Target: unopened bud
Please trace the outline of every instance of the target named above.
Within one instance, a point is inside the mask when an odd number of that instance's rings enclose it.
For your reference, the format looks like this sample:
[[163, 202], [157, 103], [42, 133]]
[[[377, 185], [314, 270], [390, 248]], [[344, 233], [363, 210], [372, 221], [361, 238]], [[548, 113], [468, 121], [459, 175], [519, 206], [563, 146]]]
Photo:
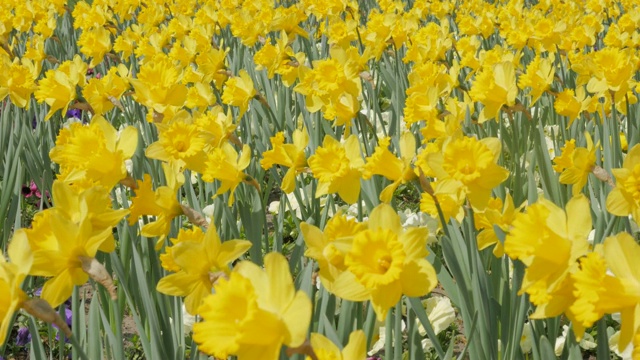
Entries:
[[112, 300], [117, 300], [117, 294], [116, 287], [110, 275], [107, 271], [105, 267], [94, 258], [90, 257], [80, 256], [79, 258], [82, 264], [82, 269], [95, 281], [102, 285], [106, 288], [110, 295]]

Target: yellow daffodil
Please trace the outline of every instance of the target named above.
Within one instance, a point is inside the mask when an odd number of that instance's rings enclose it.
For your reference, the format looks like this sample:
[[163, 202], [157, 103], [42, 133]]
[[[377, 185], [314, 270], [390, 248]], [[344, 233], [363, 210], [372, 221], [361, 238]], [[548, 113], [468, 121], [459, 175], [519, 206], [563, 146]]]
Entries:
[[250, 101], [257, 94], [252, 80], [246, 70], [241, 69], [238, 77], [232, 77], [226, 81], [223, 93], [221, 98], [223, 103], [234, 106], [239, 107], [239, 119], [248, 109]]
[[38, 75], [38, 70], [31, 60], [23, 57], [20, 61], [16, 58], [12, 63], [2, 65], [3, 70], [0, 76], [0, 100], [2, 100], [8, 95], [12, 103], [19, 107], [28, 109], [31, 96], [37, 88], [35, 81]]
[[505, 254], [503, 245], [498, 238], [494, 226], [497, 226], [506, 233], [509, 229], [517, 213], [517, 210], [514, 205], [511, 195], [507, 193], [504, 202], [499, 198], [492, 198], [483, 212], [474, 213], [474, 222], [476, 227], [480, 232], [477, 237], [478, 250], [482, 250], [490, 246], [494, 245], [493, 254], [497, 257], [501, 257]]
[[549, 58], [542, 58], [538, 55], [529, 63], [525, 74], [521, 75], [518, 81], [518, 86], [522, 89], [531, 88], [530, 96], [532, 97], [531, 104], [535, 104], [543, 93], [548, 90], [553, 82], [555, 73], [553, 60]]
[[173, 260], [180, 270], [161, 279], [157, 285], [157, 290], [162, 293], [174, 296], [184, 296], [186, 309], [191, 314], [195, 315], [198, 308], [206, 296], [211, 293], [213, 275], [219, 272], [226, 274], [230, 273], [229, 264], [248, 250], [251, 246], [251, 242], [246, 240], [232, 240], [221, 242], [214, 225], [212, 223], [205, 233], [199, 232], [204, 238], [200, 241], [186, 241], [180, 242], [171, 247], [171, 252]]
[[554, 158], [554, 170], [561, 172], [559, 180], [561, 184], [573, 184], [572, 191], [573, 196], [577, 196], [586, 184], [588, 180], [588, 176], [592, 171], [596, 164], [596, 149], [598, 145], [594, 146], [589, 134], [585, 133], [587, 144], [587, 148], [579, 147], [575, 148], [575, 140], [568, 140], [563, 148], [561, 156]]
[[27, 298], [21, 287], [23, 281], [30, 272], [33, 261], [33, 254], [30, 248], [26, 235], [22, 230], [18, 230], [14, 234], [12, 239], [8, 246], [9, 263], [1, 253], [0, 256], [0, 344], [4, 344], [13, 315]]
[[232, 137], [237, 125], [233, 123], [233, 118], [230, 108], [226, 113], [223, 111], [221, 106], [215, 106], [207, 111], [194, 117], [194, 122], [198, 127], [200, 134], [205, 140], [205, 151], [209, 152], [213, 148], [218, 147]]
[[[447, 179], [432, 182], [431, 185], [434, 190], [433, 195], [425, 192], [421, 194], [420, 207], [421, 211], [439, 220], [438, 205], [442, 213], [446, 225], [452, 217], [460, 224], [464, 218], [464, 211], [463, 207], [465, 199], [465, 195], [462, 187], [460, 183], [451, 179]], [[441, 228], [444, 224], [439, 222]]]
[[415, 136], [409, 132], [404, 132], [400, 138], [400, 158], [396, 157], [388, 148], [390, 142], [390, 138], [381, 139], [372, 156], [366, 158], [366, 163], [364, 167], [363, 179], [368, 179], [375, 175], [381, 175], [393, 182], [384, 189], [379, 196], [381, 201], [387, 203], [391, 201], [393, 194], [399, 185], [411, 181], [417, 177], [411, 164], [416, 152]]
[[[619, 349], [625, 349], [640, 329], [640, 323], [638, 316], [640, 309], [640, 272], [635, 264], [636, 259], [640, 254], [640, 247], [629, 233], [619, 233], [618, 235], [606, 238], [602, 247], [580, 259], [580, 269], [573, 274], [576, 302], [571, 306], [581, 329], [588, 328], [605, 314], [620, 313], [622, 322], [620, 338], [618, 343]], [[582, 336], [581, 332], [575, 331], [578, 338]]]
[[360, 72], [364, 69], [359, 52], [355, 47], [350, 47], [346, 50], [338, 47], [331, 47], [330, 52], [331, 58], [314, 61], [312, 70], [304, 67], [300, 71], [300, 81], [293, 90], [305, 96], [305, 106], [311, 112], [322, 111], [325, 119], [335, 121], [336, 126], [345, 125], [355, 117], [360, 108], [360, 102], [357, 100], [362, 91]]
[[102, 62], [105, 54], [112, 49], [111, 34], [104, 26], [97, 26], [83, 30], [77, 41], [77, 43], [80, 48], [80, 52], [87, 57], [92, 59], [89, 66], [93, 68]]
[[29, 233], [29, 241], [37, 244], [40, 249], [34, 252], [34, 261], [30, 273], [32, 275], [51, 277], [44, 285], [41, 297], [55, 308], [71, 296], [74, 285], [81, 285], [87, 282], [89, 276], [84, 269], [95, 256], [100, 247], [112, 231], [111, 227], [94, 230], [88, 218], [77, 224], [58, 212], [52, 212], [49, 219], [48, 229], [52, 236], [41, 238], [40, 233], [36, 232]]
[[423, 92], [412, 92], [406, 100], [404, 109], [406, 126], [408, 127], [417, 122], [423, 121], [432, 126], [438, 126], [441, 121], [437, 118], [439, 112], [437, 107], [441, 99], [438, 95], [438, 90], [434, 87], [429, 87], [429, 89]]
[[112, 210], [107, 190], [103, 187], [99, 186], [80, 191], [59, 180], [53, 183], [53, 193], [54, 207], [44, 210], [35, 217], [32, 228], [24, 231], [33, 252], [34, 261], [29, 274], [34, 275], [52, 277], [43, 288], [42, 298], [55, 307], [65, 301], [71, 294], [74, 285], [83, 285], [90, 276], [106, 286], [114, 297], [111, 279], [100, 264], [94, 259], [98, 250], [109, 252], [114, 250], [115, 245], [111, 229], [128, 213], [127, 209]]
[[265, 270], [261, 269], [256, 265], [248, 261], [243, 261], [236, 266], [227, 279], [221, 276], [214, 285], [214, 294], [208, 296], [197, 311], [204, 321], [193, 325], [193, 338], [200, 350], [217, 358], [226, 358], [230, 355], [236, 355], [239, 360], [275, 360], [279, 358], [282, 345], [294, 348], [300, 346], [304, 343], [311, 319], [312, 303], [304, 292], [295, 290], [287, 261], [284, 256], [278, 253], [270, 253], [265, 256]]
[[542, 199], [527, 208], [527, 212], [517, 214], [504, 243], [504, 251], [509, 257], [522, 261], [527, 267], [519, 293], [528, 293], [533, 304], [537, 307], [531, 318], [541, 318], [559, 316], [563, 311], [572, 319], [573, 314], [568, 310], [574, 299], [572, 294], [570, 273], [575, 271], [578, 266], [577, 259], [586, 254], [589, 248], [587, 238], [592, 228], [591, 213], [584, 210], [590, 208], [587, 198], [581, 195], [572, 198], [567, 204], [565, 211], [548, 200]]
[[176, 263], [173, 254], [173, 245], [176, 245], [183, 242], [191, 242], [202, 243], [205, 237], [204, 233], [200, 227], [195, 227], [191, 229], [180, 229], [180, 230], [176, 238], [171, 238], [170, 241], [172, 246], [167, 246], [164, 250], [165, 252], [159, 256], [161, 262], [161, 266], [166, 270], [172, 272], [178, 272], [182, 269], [180, 265]]
[[[349, 340], [347, 344], [342, 350], [327, 338], [319, 333], [312, 333], [310, 337], [310, 342], [317, 359], [318, 360], [360, 360], [365, 359], [367, 355], [366, 350], [366, 338], [364, 333], [361, 329], [353, 332], [349, 335]], [[312, 358], [308, 357], [305, 359], [309, 360]]]
[[583, 86], [579, 86], [575, 91], [572, 89], [566, 89], [559, 93], [555, 99], [554, 108], [559, 115], [568, 116], [569, 121], [567, 126], [571, 126], [573, 122], [583, 111], [594, 112], [598, 103], [598, 98], [588, 96]]
[[319, 184], [316, 193], [316, 197], [337, 192], [345, 202], [352, 204], [356, 202], [360, 193], [360, 186], [361, 170], [364, 164], [363, 160], [360, 153], [360, 144], [358, 138], [353, 134], [342, 144], [327, 134], [324, 139], [322, 146], [317, 148], [315, 154], [308, 158], [308, 163], [314, 177], [318, 179]]
[[450, 138], [443, 146], [442, 152], [427, 154], [427, 163], [434, 173], [438, 180], [451, 179], [455, 180], [462, 184], [463, 190], [474, 209], [483, 210], [490, 198], [492, 189], [508, 178], [510, 172], [497, 164], [501, 149], [501, 141], [497, 138], [485, 138], [481, 140], [471, 137]]
[[343, 214], [336, 214], [327, 223], [323, 232], [318, 227], [302, 222], [300, 227], [307, 249], [304, 255], [317, 261], [319, 266], [319, 276], [322, 284], [328, 291], [332, 292], [334, 282], [340, 273], [346, 270], [346, 266], [344, 263], [344, 258], [351, 246], [354, 235], [366, 229], [366, 224], [359, 223], [353, 219], [349, 219]]
[[607, 197], [606, 202], [606, 207], [609, 212], [618, 216], [625, 216], [632, 215], [635, 221], [640, 221], [640, 151], [640, 145], [635, 145], [628, 153], [623, 162], [623, 168], [612, 169], [612, 173], [616, 179], [616, 185], [611, 191]]
[[51, 150], [49, 155], [54, 162], [60, 164], [61, 172], [58, 178], [79, 188], [88, 188], [94, 184], [98, 184], [110, 189], [120, 181], [128, 177], [127, 171], [124, 162], [132, 157], [137, 147], [138, 141], [138, 133], [136, 128], [128, 125], [119, 135], [114, 127], [101, 116], [95, 116], [88, 127], [78, 123], [74, 123], [68, 128], [62, 129], [56, 140], [56, 146]]
[[186, 166], [188, 168], [199, 173], [203, 173], [205, 168], [206, 153], [204, 152], [206, 141], [196, 124], [189, 118], [185, 119], [181, 118], [175, 118], [169, 123], [156, 124], [159, 133], [158, 140], [147, 147], [145, 154], [148, 158], [160, 160], [168, 162], [176, 162], [178, 167]]
[[140, 68], [140, 70], [135, 79], [130, 79], [131, 84], [135, 90], [134, 99], [149, 109], [149, 114], [146, 119], [152, 119], [153, 112], [163, 114], [165, 118], [171, 118], [176, 112], [178, 107], [184, 105], [188, 91], [186, 86], [180, 82], [181, 74], [180, 69], [176, 68], [168, 57], [164, 56], [157, 56], [152, 61], [146, 62]]
[[76, 84], [71, 80], [69, 75], [59, 70], [48, 70], [45, 75], [45, 78], [39, 81], [38, 88], [35, 92], [35, 97], [40, 103], [44, 102], [48, 104], [50, 107], [49, 111], [45, 117], [45, 120], [49, 120], [56, 111], [62, 109], [62, 113], [66, 113], [66, 111], [70, 102], [76, 99]]
[[[298, 77], [299, 73], [298, 68], [300, 64], [304, 64], [306, 58], [303, 52], [294, 53], [289, 43], [288, 37], [285, 31], [282, 31], [275, 45], [268, 42], [254, 55], [254, 60], [256, 64], [256, 69], [261, 70], [266, 69], [268, 77], [271, 79], [277, 74], [281, 75], [283, 83], [287, 86], [292, 85]], [[295, 8], [291, 6], [289, 9]]]
[[268, 170], [275, 164], [285, 166], [289, 168], [286, 173], [282, 181], [281, 188], [287, 194], [292, 192], [295, 188], [295, 176], [307, 166], [307, 160], [305, 150], [308, 143], [308, 133], [303, 129], [296, 129], [292, 134], [293, 144], [284, 144], [284, 133], [280, 132], [270, 139], [273, 149], [263, 152], [263, 158], [260, 162], [263, 169]]
[[609, 96], [608, 91], [614, 92], [617, 101], [619, 97], [623, 97], [628, 91], [632, 83], [634, 71], [631, 61], [632, 57], [627, 49], [620, 49], [612, 47], [606, 47], [594, 53], [593, 60], [596, 72], [587, 85], [587, 90], [600, 96]]
[[511, 62], [502, 62], [493, 66], [485, 67], [476, 77], [469, 94], [473, 100], [481, 103], [485, 106], [479, 121], [480, 122], [491, 119], [498, 119], [499, 112], [504, 105], [511, 106], [515, 105], [515, 100], [518, 90], [516, 85], [515, 68]]
[[130, 210], [131, 212], [128, 220], [130, 225], [135, 224], [141, 215], [149, 215], [156, 216], [156, 220], [144, 225], [141, 230], [141, 235], [149, 237], [159, 237], [158, 242], [156, 244], [156, 250], [160, 249], [165, 238], [169, 233], [171, 226], [171, 221], [176, 217], [183, 214], [183, 210], [177, 198], [177, 191], [184, 182], [184, 176], [175, 169], [168, 165], [163, 164], [164, 173], [167, 179], [167, 185], [158, 187], [154, 192], [150, 175], [145, 174], [143, 181], [138, 181], [137, 186]]
[[436, 22], [431, 22], [421, 27], [416, 31], [409, 34], [409, 39], [406, 56], [402, 60], [406, 63], [412, 61], [417, 64], [427, 61], [440, 61], [444, 60], [448, 49], [452, 49], [452, 37], [449, 29], [449, 25], [444, 23], [440, 25]]
[[367, 229], [357, 233], [353, 238], [351, 247], [344, 258], [344, 263], [348, 270], [341, 273], [334, 282], [333, 292], [338, 296], [351, 301], [359, 301], [370, 300], [378, 319], [382, 322], [386, 317], [389, 309], [398, 302], [403, 294], [413, 297], [424, 296], [436, 286], [437, 280], [434, 268], [426, 259], [428, 252], [426, 244], [429, 231], [425, 228], [412, 227], [406, 230], [402, 228], [399, 216], [389, 205], [381, 204], [371, 212]]
[[416, 157], [414, 170], [417, 176], [435, 177], [435, 174], [428, 164], [428, 160], [429, 154], [434, 153], [438, 153], [442, 151], [443, 139], [440, 139], [440, 141], [434, 142], [428, 142], [425, 146], [421, 148]]
[[95, 115], [101, 115], [110, 111], [117, 105], [122, 106], [119, 102], [120, 97], [129, 89], [129, 81], [118, 73], [127, 75], [128, 71], [122, 64], [119, 68], [111, 68], [105, 76], [99, 79], [95, 78], [90, 79], [87, 84], [83, 89], [82, 94], [94, 111]]
[[202, 179], [207, 182], [212, 182], [219, 179], [220, 185], [215, 196], [222, 194], [230, 190], [229, 206], [234, 202], [234, 191], [241, 182], [256, 182], [242, 171], [249, 166], [251, 158], [251, 150], [249, 146], [244, 144], [241, 155], [239, 155], [230, 143], [226, 142], [219, 147], [212, 150], [208, 155], [202, 175]]
[[[95, 231], [100, 232], [105, 228], [111, 228], [117, 225], [123, 217], [127, 215], [129, 211], [125, 209], [112, 209], [111, 199], [108, 192], [104, 187], [96, 186], [80, 191], [60, 181], [55, 181], [52, 187], [52, 195], [54, 207], [49, 210], [61, 213], [64, 217], [69, 219], [74, 223], [79, 224], [86, 219], [90, 222], [91, 226]], [[112, 233], [108, 233], [106, 237], [98, 249], [104, 252], [110, 252], [115, 250], [115, 241]]]
[[199, 73], [203, 74], [202, 81], [206, 83], [214, 82], [215, 87], [220, 90], [222, 89], [223, 83], [227, 80], [228, 76], [225, 70], [225, 60], [229, 50], [221, 49], [214, 49], [208, 44], [207, 48], [200, 50], [195, 59]]

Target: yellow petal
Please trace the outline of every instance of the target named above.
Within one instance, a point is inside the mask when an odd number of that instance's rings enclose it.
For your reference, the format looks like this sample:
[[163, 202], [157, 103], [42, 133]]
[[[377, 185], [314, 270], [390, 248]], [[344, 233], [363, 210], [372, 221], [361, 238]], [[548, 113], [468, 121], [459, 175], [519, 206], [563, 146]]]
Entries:
[[369, 228], [372, 230], [384, 229], [388, 229], [397, 234], [400, 234], [402, 231], [402, 225], [399, 217], [390, 205], [386, 204], [379, 204], [371, 213], [369, 219]]
[[363, 330], [357, 330], [350, 334], [348, 343], [345, 347], [342, 352], [342, 359], [346, 360], [357, 359], [364, 359], [366, 356], [366, 337]]
[[282, 315], [282, 318], [289, 332], [289, 339], [285, 339], [285, 345], [292, 347], [298, 347], [305, 341], [312, 315], [312, 304], [306, 293], [302, 291], [297, 291], [293, 300]]
[[323, 354], [319, 355], [319, 359], [341, 359], [342, 357], [339, 348], [330, 340], [324, 336], [318, 333], [312, 333], [310, 337], [310, 342], [313, 349], [316, 354]]
[[424, 259], [417, 261], [412, 261], [405, 264], [401, 274], [402, 292], [409, 297], [417, 297], [426, 295], [434, 289], [437, 284], [437, 277], [434, 268], [429, 262]]
[[637, 265], [636, 261], [640, 258], [640, 247], [635, 241], [632, 236], [624, 232], [612, 237], [607, 238], [604, 243], [604, 248], [605, 256], [608, 265], [611, 270], [617, 277], [629, 280], [636, 283], [636, 284], [640, 282], [640, 269]]
[[225, 266], [238, 258], [251, 248], [252, 244], [249, 240], [230, 240], [225, 242], [221, 245], [219, 253], [218, 252], [216, 263], [221, 267]]
[[409, 227], [400, 238], [400, 240], [403, 244], [404, 251], [407, 256], [407, 260], [412, 259], [423, 259], [429, 254], [426, 244], [429, 234], [428, 228], [415, 227]]
[[138, 132], [136, 128], [132, 126], [127, 126], [121, 133], [117, 146], [117, 150], [122, 151], [124, 158], [131, 158], [135, 152], [137, 148], [138, 142]]
[[377, 316], [378, 321], [384, 321], [390, 308], [396, 305], [397, 302], [401, 299], [402, 293], [402, 286], [400, 282], [395, 281], [387, 285], [381, 286], [371, 291], [371, 303]]
[[343, 200], [349, 204], [353, 204], [357, 202], [360, 192], [361, 187], [360, 178], [360, 171], [351, 170], [348, 175], [346, 175], [339, 185], [338, 194]]
[[158, 283], [156, 287], [157, 291], [164, 294], [174, 296], [184, 296], [188, 295], [193, 282], [198, 280], [196, 276], [187, 273], [181, 270], [180, 272], [168, 275], [162, 278]]
[[343, 271], [340, 275], [336, 277], [332, 287], [333, 293], [337, 296], [350, 301], [364, 301], [368, 299], [370, 295], [370, 291], [357, 281], [355, 277], [352, 273], [348, 271]]
[[631, 213], [632, 209], [631, 203], [626, 199], [624, 195], [620, 189], [616, 187], [609, 193], [606, 199], [606, 208], [611, 214], [619, 216], [627, 216]]
[[296, 183], [295, 185], [295, 183], [296, 169], [292, 167], [293, 168], [289, 168], [284, 177], [282, 181], [281, 188], [284, 193], [289, 194], [295, 190]]
[[269, 299], [272, 305], [275, 306], [277, 313], [282, 313], [290, 303], [294, 297], [295, 291], [293, 284], [293, 280], [289, 269], [289, 265], [285, 257], [281, 253], [273, 252], [266, 255], [264, 259], [266, 272], [269, 280]]
[[393, 197], [395, 191], [399, 185], [400, 183], [400, 179], [396, 180], [398, 181], [395, 181], [386, 187], [385, 188], [380, 194], [379, 198], [381, 202], [386, 203], [390, 203]]
[[[74, 285], [74, 280], [70, 270], [64, 270], [64, 271], [46, 282], [43, 288], [41, 298], [47, 301], [54, 308], [58, 306], [68, 299], [72, 294]], [[85, 274], [83, 283], [88, 280], [88, 275]]]
[[15, 232], [11, 241], [8, 247], [8, 253], [11, 263], [16, 265], [20, 274], [28, 274], [33, 263], [33, 254], [26, 234], [24, 229], [20, 229]]

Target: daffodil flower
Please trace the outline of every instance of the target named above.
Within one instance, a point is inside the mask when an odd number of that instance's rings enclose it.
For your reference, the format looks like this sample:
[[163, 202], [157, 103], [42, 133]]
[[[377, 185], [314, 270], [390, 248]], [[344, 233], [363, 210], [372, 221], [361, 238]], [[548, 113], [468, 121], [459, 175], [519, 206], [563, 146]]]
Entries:
[[415, 136], [409, 132], [404, 132], [400, 138], [400, 158], [396, 157], [388, 148], [390, 142], [390, 138], [381, 139], [372, 156], [367, 158], [365, 164], [363, 177], [365, 180], [376, 174], [381, 175], [393, 182], [384, 189], [379, 196], [381, 201], [387, 203], [391, 201], [393, 194], [399, 185], [409, 182], [417, 177], [411, 164], [416, 152]]
[[292, 136], [293, 140], [293, 144], [284, 144], [284, 133], [280, 132], [270, 139], [273, 149], [263, 153], [263, 158], [260, 162], [262, 168], [266, 170], [270, 168], [275, 164], [285, 166], [289, 168], [283, 178], [281, 187], [284, 192], [288, 194], [292, 192], [295, 188], [295, 176], [303, 170], [307, 164], [305, 149], [308, 143], [308, 133], [303, 129], [295, 129]]
[[9, 263], [1, 253], [0, 256], [0, 344], [4, 344], [10, 324], [14, 314], [21, 306], [27, 297], [21, 288], [23, 281], [30, 272], [33, 261], [33, 255], [26, 235], [23, 230], [18, 230], [14, 235], [8, 247]]
[[247, 251], [251, 246], [251, 242], [246, 240], [232, 240], [221, 242], [214, 225], [210, 224], [206, 234], [197, 231], [195, 235], [199, 234], [204, 238], [200, 241], [182, 241], [171, 247], [171, 256], [175, 264], [179, 267], [179, 271], [162, 278], [157, 285], [157, 290], [162, 293], [174, 296], [184, 296], [186, 309], [191, 314], [195, 315], [198, 308], [206, 296], [211, 293], [213, 275], [219, 272], [230, 273], [229, 264]]
[[360, 144], [358, 138], [354, 135], [349, 136], [343, 145], [336, 140], [328, 135], [324, 139], [322, 147], [317, 148], [315, 154], [308, 159], [308, 164], [312, 171], [314, 177], [318, 179], [319, 183], [316, 193], [316, 197], [337, 192], [344, 201], [350, 204], [357, 202], [360, 192], [360, 186], [361, 173], [364, 162], [360, 153]]
[[226, 358], [230, 355], [236, 355], [239, 360], [252, 360], [256, 359], [273, 360], [278, 359], [282, 345], [292, 348], [299, 347], [304, 343], [311, 319], [312, 303], [304, 292], [295, 290], [287, 261], [283, 255], [278, 253], [271, 253], [264, 256], [265, 270], [246, 260], [237, 265], [227, 279], [221, 276], [214, 285], [214, 293], [206, 297], [198, 312], [204, 321], [193, 325], [193, 338], [200, 350], [217, 358]]
[[367, 229], [355, 235], [350, 249], [343, 260], [348, 270], [343, 272], [335, 279], [333, 291], [336, 295], [350, 301], [359, 301], [370, 300], [379, 321], [385, 320], [389, 309], [399, 301], [402, 295], [416, 297], [428, 294], [438, 284], [434, 268], [426, 259], [428, 252], [426, 244], [428, 232], [427, 228], [415, 228], [403, 229], [398, 215], [389, 205], [381, 204], [371, 212]]

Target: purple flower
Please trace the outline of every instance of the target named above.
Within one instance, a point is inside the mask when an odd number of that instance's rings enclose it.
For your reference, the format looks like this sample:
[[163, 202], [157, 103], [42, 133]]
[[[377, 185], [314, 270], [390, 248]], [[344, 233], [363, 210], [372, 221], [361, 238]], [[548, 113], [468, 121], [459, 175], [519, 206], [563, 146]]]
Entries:
[[80, 109], [68, 109], [66, 113], [66, 117], [69, 118], [73, 117], [74, 118], [81, 118], [82, 112]]
[[19, 346], [23, 346], [28, 344], [31, 340], [31, 336], [29, 331], [27, 327], [20, 327], [18, 330], [16, 340], [16, 345]]
[[[69, 308], [65, 306], [64, 310], [65, 312], [65, 321], [70, 328], [72, 324], [72, 319], [73, 313]], [[56, 340], [59, 340], [59, 336], [60, 332], [59, 330], [56, 336]], [[60, 330], [56, 324], [52, 324], [53, 327], [57, 329]], [[67, 343], [68, 341], [69, 343], [69, 339], [65, 339]]]

